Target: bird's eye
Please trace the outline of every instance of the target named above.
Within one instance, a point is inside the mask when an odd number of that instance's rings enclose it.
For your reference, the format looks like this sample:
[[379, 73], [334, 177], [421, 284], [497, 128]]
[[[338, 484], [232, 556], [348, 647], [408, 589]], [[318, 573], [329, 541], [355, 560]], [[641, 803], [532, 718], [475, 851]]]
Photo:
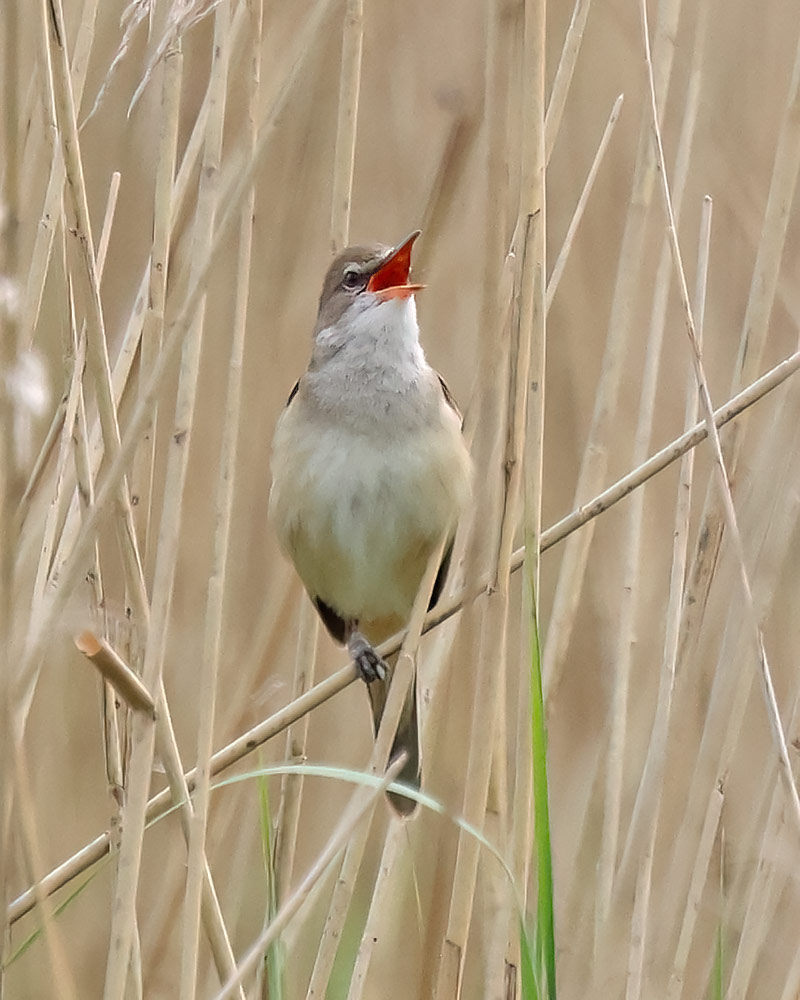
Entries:
[[363, 277], [357, 270], [347, 270], [344, 275], [342, 283], [343, 287], [348, 290], [355, 290], [361, 287], [363, 283]]

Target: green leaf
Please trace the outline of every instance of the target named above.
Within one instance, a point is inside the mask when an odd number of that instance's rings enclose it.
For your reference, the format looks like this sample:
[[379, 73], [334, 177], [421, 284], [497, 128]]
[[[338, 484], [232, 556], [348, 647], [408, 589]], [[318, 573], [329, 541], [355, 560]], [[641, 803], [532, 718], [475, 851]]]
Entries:
[[538, 626], [533, 582], [529, 574], [531, 619], [531, 712], [534, 821], [534, 842], [537, 877], [537, 915], [535, 932], [536, 966], [542, 973], [543, 996], [551, 1000], [556, 1000], [556, 984], [553, 885], [547, 770], [547, 743]]

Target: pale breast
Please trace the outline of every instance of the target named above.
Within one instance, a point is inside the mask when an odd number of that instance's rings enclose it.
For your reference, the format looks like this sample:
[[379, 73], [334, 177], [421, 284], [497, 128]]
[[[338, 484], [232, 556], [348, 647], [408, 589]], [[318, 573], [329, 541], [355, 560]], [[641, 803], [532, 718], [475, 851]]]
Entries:
[[469, 497], [470, 466], [456, 416], [443, 401], [440, 419], [411, 433], [357, 434], [348, 428], [315, 425], [312, 434], [295, 405], [285, 411], [276, 433], [273, 454], [273, 486], [269, 506], [283, 548], [293, 561], [308, 591], [333, 606], [341, 616], [367, 621], [396, 615], [406, 621], [430, 553], [441, 537], [451, 535]]

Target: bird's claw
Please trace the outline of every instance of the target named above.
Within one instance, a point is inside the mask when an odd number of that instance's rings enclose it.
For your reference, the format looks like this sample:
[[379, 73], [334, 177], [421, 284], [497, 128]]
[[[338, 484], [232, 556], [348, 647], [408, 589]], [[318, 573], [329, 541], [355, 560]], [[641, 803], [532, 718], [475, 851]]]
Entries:
[[384, 681], [387, 675], [387, 665], [364, 636], [359, 633], [354, 633], [348, 643], [348, 649], [355, 663], [361, 677], [368, 684], [377, 681]]

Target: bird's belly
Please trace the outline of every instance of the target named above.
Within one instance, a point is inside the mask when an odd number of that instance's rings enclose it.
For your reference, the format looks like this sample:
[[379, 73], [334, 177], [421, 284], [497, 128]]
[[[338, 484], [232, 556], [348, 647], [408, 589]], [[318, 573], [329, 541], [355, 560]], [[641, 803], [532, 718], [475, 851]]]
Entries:
[[442, 435], [415, 434], [413, 442], [395, 438], [382, 447], [367, 438], [331, 427], [303, 447], [293, 446], [291, 498], [276, 475], [271, 503], [280, 538], [310, 593], [328, 603], [341, 617], [367, 621], [389, 618], [407, 619], [430, 553], [443, 535], [451, 533], [466, 498], [468, 470], [461, 458], [462, 440], [440, 440]]

